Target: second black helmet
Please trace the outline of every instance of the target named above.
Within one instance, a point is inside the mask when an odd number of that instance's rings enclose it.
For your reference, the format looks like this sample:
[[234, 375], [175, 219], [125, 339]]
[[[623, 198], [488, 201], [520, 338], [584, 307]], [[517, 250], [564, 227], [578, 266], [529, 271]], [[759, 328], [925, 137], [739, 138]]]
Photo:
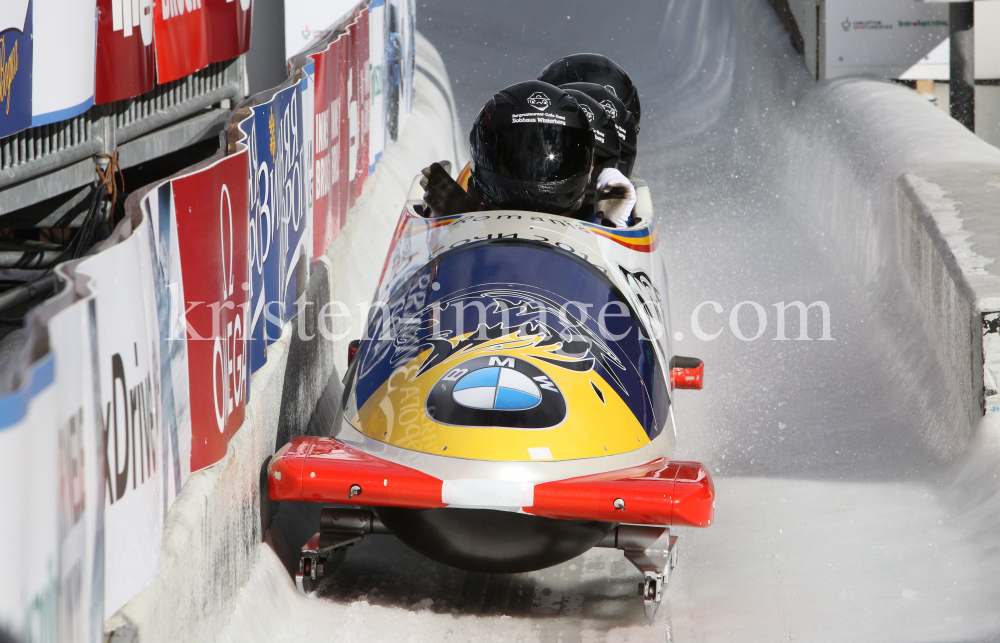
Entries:
[[540, 81], [525, 81], [503, 89], [488, 101], [475, 120], [470, 135], [472, 178], [482, 195], [484, 203], [492, 209], [514, 209], [560, 214], [574, 212], [582, 203], [594, 163], [595, 136], [585, 112], [577, 101], [561, 89]]
[[607, 116], [613, 123], [619, 137], [620, 147], [618, 169], [627, 177], [631, 176], [637, 153], [637, 129], [630, 113], [621, 102], [606, 88], [595, 83], [586, 83], [580, 82], [561, 85], [561, 89], [578, 91], [595, 100], [604, 110]]
[[606, 109], [597, 100], [578, 90], [566, 87], [560, 87], [578, 102], [585, 113], [595, 134], [595, 159], [592, 180], [605, 168], [618, 168], [620, 163], [621, 143], [615, 122], [608, 114]]
[[637, 131], [640, 122], [641, 112], [638, 91], [628, 74], [616, 63], [604, 55], [588, 53], [580, 53], [564, 57], [548, 65], [537, 79], [559, 86], [569, 83], [582, 82], [595, 83], [605, 87], [615, 95], [626, 107], [632, 115]]

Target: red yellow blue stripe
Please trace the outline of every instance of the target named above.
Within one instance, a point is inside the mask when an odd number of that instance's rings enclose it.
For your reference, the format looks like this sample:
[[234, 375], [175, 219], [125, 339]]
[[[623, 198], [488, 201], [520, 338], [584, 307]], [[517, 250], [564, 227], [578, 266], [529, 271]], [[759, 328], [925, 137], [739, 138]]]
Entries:
[[611, 240], [629, 249], [641, 252], [652, 252], [657, 248], [659, 235], [656, 228], [644, 228], [636, 230], [613, 230], [605, 227], [583, 222], [583, 225], [587, 226], [594, 234]]

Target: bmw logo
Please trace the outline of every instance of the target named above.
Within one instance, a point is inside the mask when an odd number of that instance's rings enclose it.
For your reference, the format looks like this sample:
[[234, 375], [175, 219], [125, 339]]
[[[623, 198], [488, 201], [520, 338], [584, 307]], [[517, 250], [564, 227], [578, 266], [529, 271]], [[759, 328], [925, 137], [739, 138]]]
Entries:
[[449, 370], [435, 385], [427, 399], [427, 415], [442, 423], [453, 425], [534, 429], [549, 428], [562, 422], [566, 414], [566, 404], [563, 396], [556, 385], [543, 371], [524, 360], [509, 356], [491, 355], [470, 359]]

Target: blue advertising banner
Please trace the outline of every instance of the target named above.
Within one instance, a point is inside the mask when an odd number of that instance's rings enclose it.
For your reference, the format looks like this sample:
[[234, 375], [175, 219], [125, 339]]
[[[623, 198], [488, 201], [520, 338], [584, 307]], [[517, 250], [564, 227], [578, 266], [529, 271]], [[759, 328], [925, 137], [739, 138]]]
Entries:
[[30, 0], [15, 0], [0, 4], [0, 137], [8, 136], [31, 126], [32, 112], [32, 70], [33, 60], [32, 13]]
[[[306, 208], [306, 197], [312, 198], [304, 183], [311, 178], [303, 148], [304, 142], [302, 107], [304, 89], [308, 89], [307, 78], [277, 93], [267, 102], [252, 107], [252, 116], [240, 124], [248, 138], [249, 152], [250, 209], [249, 240], [250, 293], [249, 356], [251, 374], [266, 362], [266, 348], [280, 336], [282, 324], [295, 316], [295, 300], [304, 290], [310, 266], [311, 237], [308, 233], [311, 225]], [[311, 149], [308, 158], [311, 166]]]

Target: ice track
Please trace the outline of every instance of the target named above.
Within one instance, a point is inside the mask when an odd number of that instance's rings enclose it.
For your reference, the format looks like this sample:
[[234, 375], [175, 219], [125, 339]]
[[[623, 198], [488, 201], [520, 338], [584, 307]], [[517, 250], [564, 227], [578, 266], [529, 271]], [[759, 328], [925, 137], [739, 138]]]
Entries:
[[[223, 638], [227, 641], [885, 641], [986, 641], [1000, 636], [997, 480], [998, 428], [967, 426], [955, 391], [937, 376], [939, 359], [890, 248], [895, 177], [932, 160], [963, 162], [1000, 156], [904, 88], [866, 81], [814, 84], [764, 0], [558, 3], [521, 0], [463, 4], [432, 2], [418, 6], [419, 28], [441, 51], [453, 81], [461, 123], [469, 123], [493, 90], [535, 75], [548, 61], [575, 51], [601, 51], [628, 68], [641, 92], [643, 112], [638, 171], [651, 184], [670, 272], [674, 330], [684, 333], [676, 351], [706, 359], [706, 390], [676, 395], [680, 457], [705, 461], [716, 474], [718, 522], [709, 529], [682, 531], [680, 561], [656, 621], [647, 623], [634, 589], [638, 576], [616, 550], [596, 550], [556, 568], [515, 576], [472, 574], [436, 565], [389, 537], [372, 537], [350, 551], [346, 564], [312, 597], [300, 598], [273, 551], [266, 546]], [[834, 341], [773, 341], [776, 301], [828, 302]], [[758, 341], [742, 342], [728, 330], [728, 312], [741, 301], [757, 301], [770, 312], [768, 329]], [[724, 314], [703, 313], [705, 330], [725, 332], [710, 343], [691, 334], [690, 313], [703, 300], [722, 303]], [[756, 327], [756, 315], [748, 305], [739, 319], [750, 336]], [[791, 320], [786, 335], [797, 336], [797, 322]], [[809, 320], [818, 337], [819, 317]]]

